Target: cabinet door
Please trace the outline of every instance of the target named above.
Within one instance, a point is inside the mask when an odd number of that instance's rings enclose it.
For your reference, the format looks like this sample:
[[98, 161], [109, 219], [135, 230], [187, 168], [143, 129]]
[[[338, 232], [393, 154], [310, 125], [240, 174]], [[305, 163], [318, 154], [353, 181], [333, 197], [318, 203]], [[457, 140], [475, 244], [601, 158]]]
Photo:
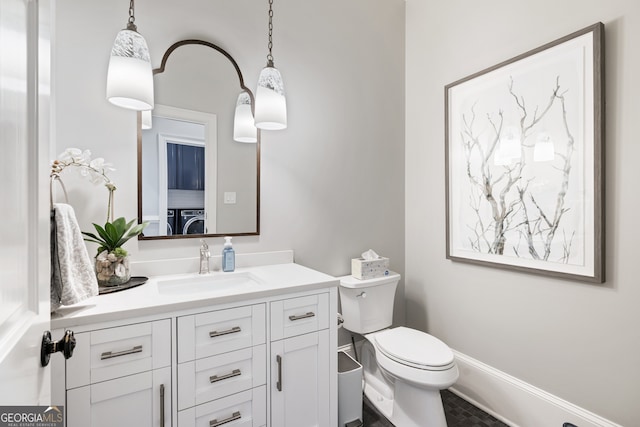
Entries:
[[323, 330], [318, 332], [311, 333], [273, 342], [271, 346], [271, 408], [272, 426], [283, 427], [320, 427], [335, 426], [337, 420], [330, 420], [330, 379], [329, 330]]
[[178, 144], [168, 143], [167, 144], [166, 148], [167, 152], [167, 183], [168, 189], [178, 189], [178, 162], [177, 158]]
[[178, 169], [177, 180], [177, 188], [185, 190], [204, 190], [204, 147], [185, 145], [178, 145], [177, 158]]
[[171, 367], [141, 373], [73, 389], [67, 391], [67, 401], [73, 404], [67, 404], [67, 427], [101, 427], [124, 426], [149, 427], [171, 427]]
[[205, 153], [205, 147], [171, 143], [167, 143], [167, 183], [169, 189], [194, 190], [204, 190], [205, 161], [204, 157]]

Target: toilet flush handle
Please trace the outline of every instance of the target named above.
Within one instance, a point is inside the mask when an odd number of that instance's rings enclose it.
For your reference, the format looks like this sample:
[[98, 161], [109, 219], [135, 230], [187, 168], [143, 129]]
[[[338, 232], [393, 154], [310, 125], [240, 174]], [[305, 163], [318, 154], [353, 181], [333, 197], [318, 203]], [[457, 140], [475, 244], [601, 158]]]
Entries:
[[362, 291], [361, 293], [356, 296], [357, 297], [366, 298], [367, 295], [366, 292]]

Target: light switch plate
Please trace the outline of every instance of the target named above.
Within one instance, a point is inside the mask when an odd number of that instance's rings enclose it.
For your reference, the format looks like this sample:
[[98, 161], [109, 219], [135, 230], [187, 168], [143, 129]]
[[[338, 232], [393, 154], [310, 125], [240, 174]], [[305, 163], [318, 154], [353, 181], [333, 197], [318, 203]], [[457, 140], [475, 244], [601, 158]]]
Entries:
[[227, 204], [235, 204], [236, 202], [236, 192], [224, 192], [224, 203]]

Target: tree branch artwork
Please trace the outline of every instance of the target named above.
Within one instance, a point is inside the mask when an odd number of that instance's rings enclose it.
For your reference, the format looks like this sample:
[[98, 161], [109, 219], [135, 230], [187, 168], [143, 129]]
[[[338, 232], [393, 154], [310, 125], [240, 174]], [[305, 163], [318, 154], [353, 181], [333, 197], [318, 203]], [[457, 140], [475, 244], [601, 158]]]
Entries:
[[445, 135], [446, 257], [450, 260], [559, 278], [600, 283], [604, 281], [604, 108], [604, 25], [597, 23], [588, 27], [453, 82], [445, 86]]
[[[530, 107], [526, 96], [518, 92], [517, 82], [511, 76], [505, 88], [511, 104], [492, 112], [487, 112], [485, 117], [478, 117], [475, 103], [462, 115], [459, 135], [464, 154], [466, 175], [470, 188], [468, 199], [468, 207], [472, 213], [466, 225], [468, 232], [468, 243], [474, 251], [489, 254], [514, 256], [520, 258], [567, 263], [571, 255], [572, 241], [577, 233], [572, 224], [563, 220], [571, 208], [566, 198], [571, 183], [572, 160], [575, 148], [575, 141], [566, 104], [569, 93], [562, 87], [560, 76], [556, 76], [555, 83], [548, 90], [548, 95], [543, 105]], [[561, 124], [554, 128], [555, 133], [552, 137], [543, 125], [550, 122]], [[547, 152], [546, 159], [538, 155], [537, 150], [542, 150], [545, 143]], [[514, 124], [508, 124], [505, 110], [513, 112], [511, 120]], [[546, 163], [551, 166], [540, 173], [539, 163]], [[540, 194], [544, 186], [544, 197]]]

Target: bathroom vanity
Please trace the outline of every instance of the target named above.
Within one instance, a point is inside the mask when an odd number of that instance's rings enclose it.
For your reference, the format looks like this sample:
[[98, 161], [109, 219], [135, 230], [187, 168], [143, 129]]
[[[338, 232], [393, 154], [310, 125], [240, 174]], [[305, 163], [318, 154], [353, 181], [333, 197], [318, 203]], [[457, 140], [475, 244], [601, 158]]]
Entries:
[[152, 277], [146, 284], [126, 291], [95, 297], [74, 306], [62, 308], [52, 322], [54, 337], [73, 329], [77, 343], [73, 358], [53, 358], [53, 402], [65, 405], [67, 427], [108, 426], [197, 426], [216, 427], [224, 425], [262, 427], [337, 426], [337, 279], [293, 263], [239, 269], [232, 273], [214, 272], [208, 275], [188, 274]]

